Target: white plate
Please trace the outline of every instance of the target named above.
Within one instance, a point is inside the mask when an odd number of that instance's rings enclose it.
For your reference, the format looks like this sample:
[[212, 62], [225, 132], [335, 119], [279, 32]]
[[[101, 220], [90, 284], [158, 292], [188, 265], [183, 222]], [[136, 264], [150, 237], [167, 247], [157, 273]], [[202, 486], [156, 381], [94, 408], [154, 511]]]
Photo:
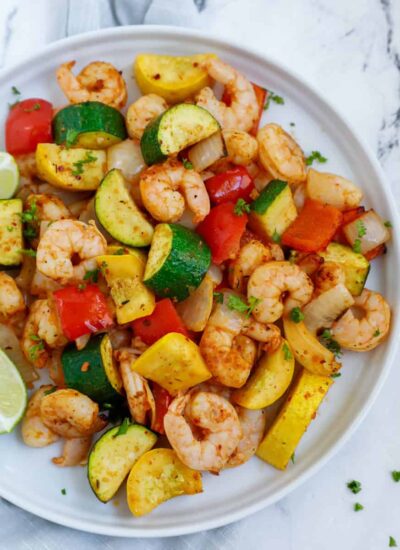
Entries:
[[[125, 503], [125, 489], [121, 490], [116, 503], [102, 504], [94, 496], [86, 480], [86, 471], [82, 468], [62, 469], [52, 465], [49, 459], [58, 454], [57, 444], [43, 450], [31, 449], [22, 444], [18, 428], [14, 434], [0, 436], [0, 495], [19, 506], [46, 519], [68, 526], [96, 533], [121, 536], [169, 536], [204, 530], [237, 520], [280, 499], [317, 471], [340, 447], [358, 426], [377, 396], [387, 374], [395, 352], [399, 318], [395, 309], [391, 335], [388, 341], [374, 352], [367, 354], [346, 353], [341, 378], [337, 380], [296, 452], [296, 463], [281, 473], [256, 458], [239, 468], [224, 472], [220, 476], [204, 475], [204, 492], [200, 495], [176, 498], [161, 506], [147, 517], [132, 518]], [[75, 58], [81, 66], [93, 60], [109, 60], [123, 71], [129, 87], [129, 100], [133, 100], [138, 94], [132, 75], [132, 62], [138, 52], [185, 54], [213, 51], [243, 72], [253, 81], [275, 91], [285, 97], [285, 107], [272, 104], [263, 119], [277, 122], [290, 130], [289, 122], [296, 122], [293, 133], [306, 153], [316, 149], [330, 159], [322, 168], [348, 177], [361, 185], [365, 192], [365, 204], [374, 205], [382, 216], [393, 221], [395, 235], [400, 235], [400, 228], [393, 198], [377, 162], [348, 125], [323, 98], [299, 78], [264, 56], [197, 32], [169, 27], [127, 27], [104, 30], [60, 41], [0, 76], [0, 125], [4, 122], [7, 112], [7, 103], [13, 101], [10, 88], [14, 84], [22, 93], [22, 97], [43, 97], [60, 106], [66, 102], [55, 81], [54, 70], [62, 62]], [[384, 258], [375, 261], [368, 282], [368, 287], [382, 292], [394, 308], [399, 302], [399, 246], [395, 240]], [[60, 492], [63, 488], [68, 492], [64, 497]]]

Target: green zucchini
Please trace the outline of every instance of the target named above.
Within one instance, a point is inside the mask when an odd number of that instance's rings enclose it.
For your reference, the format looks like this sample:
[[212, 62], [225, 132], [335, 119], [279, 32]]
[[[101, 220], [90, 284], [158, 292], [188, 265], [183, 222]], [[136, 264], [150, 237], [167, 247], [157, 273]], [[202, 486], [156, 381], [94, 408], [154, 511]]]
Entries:
[[272, 180], [262, 191], [258, 198], [251, 203], [250, 208], [249, 226], [254, 232], [267, 239], [276, 241], [279, 240], [281, 235], [294, 220], [297, 216], [297, 211], [289, 185], [285, 182], [281, 180]]
[[64, 349], [61, 360], [66, 386], [74, 389], [86, 395], [98, 403], [115, 403], [121, 401], [122, 382], [117, 368], [113, 359], [113, 352], [108, 335], [101, 334], [97, 336], [92, 337], [83, 350], [77, 350], [75, 343], [71, 343]]
[[156, 293], [159, 297], [170, 298], [181, 301], [188, 297], [190, 293], [200, 285], [210, 265], [211, 259], [211, 251], [201, 237], [194, 232], [180, 225], [163, 223], [156, 226], [146, 266], [143, 282]]
[[0, 265], [5, 266], [12, 266], [19, 265], [22, 261], [23, 237], [21, 216], [23, 209], [23, 204], [21, 199], [8, 199], [4, 200], [0, 200]]
[[364, 288], [370, 269], [370, 264], [366, 258], [361, 254], [355, 252], [347, 246], [333, 242], [328, 245], [325, 251], [318, 253], [326, 261], [338, 263], [342, 268], [345, 274], [345, 285], [353, 296], [359, 296]]
[[80, 147], [90, 149], [105, 149], [125, 139], [127, 135], [124, 118], [122, 114], [116, 109], [100, 102], [86, 102], [77, 104], [70, 105], [60, 110], [53, 119], [53, 132], [55, 143], [60, 145], [62, 144], [71, 147]]
[[220, 126], [217, 120], [208, 111], [196, 105], [183, 103], [174, 106], [168, 109], [153, 121], [149, 123], [145, 130], [141, 139], [141, 149], [143, 157], [147, 165], [150, 165], [161, 162], [171, 155], [176, 154], [187, 147], [196, 143], [206, 138], [220, 130]]
[[107, 502], [114, 496], [135, 463], [141, 456], [152, 448], [157, 440], [157, 436], [147, 428], [138, 424], [124, 424], [113, 427], [101, 436], [91, 450], [88, 461], [88, 479], [91, 487], [98, 499], [103, 502]]
[[136, 205], [125, 185], [125, 180], [120, 170], [113, 168], [104, 178], [96, 192], [95, 201], [95, 209], [96, 215], [100, 223], [113, 238], [122, 243], [129, 246], [138, 247], [148, 246], [152, 240], [153, 232], [153, 227]]

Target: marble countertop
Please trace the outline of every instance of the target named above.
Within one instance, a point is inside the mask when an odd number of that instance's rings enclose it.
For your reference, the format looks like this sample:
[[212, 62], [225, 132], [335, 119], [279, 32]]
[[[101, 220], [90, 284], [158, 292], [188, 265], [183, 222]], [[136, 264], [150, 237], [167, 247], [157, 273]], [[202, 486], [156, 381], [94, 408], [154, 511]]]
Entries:
[[[316, 86], [359, 131], [380, 161], [397, 197], [400, 201], [400, 0], [68, 0], [0, 0], [0, 68], [7, 67], [47, 44], [60, 38], [103, 27], [131, 24], [170, 24], [203, 29], [267, 53], [303, 75], [305, 79]], [[177, 538], [133, 541], [85, 534], [49, 523], [33, 516], [0, 499], [0, 548], [6, 550], [76, 549], [117, 550], [133, 546], [139, 550], [190, 549], [248, 550], [270, 548], [274, 550], [377, 550], [389, 547], [389, 536], [394, 536], [400, 547], [400, 485], [393, 482], [390, 471], [400, 469], [399, 400], [400, 372], [396, 363], [375, 405], [359, 430], [327, 466], [293, 493], [276, 504], [235, 524], [207, 532]], [[363, 483], [363, 491], [354, 497], [346, 487], [347, 480], [358, 479]], [[352, 506], [356, 500], [364, 505], [364, 511], [355, 513]]]

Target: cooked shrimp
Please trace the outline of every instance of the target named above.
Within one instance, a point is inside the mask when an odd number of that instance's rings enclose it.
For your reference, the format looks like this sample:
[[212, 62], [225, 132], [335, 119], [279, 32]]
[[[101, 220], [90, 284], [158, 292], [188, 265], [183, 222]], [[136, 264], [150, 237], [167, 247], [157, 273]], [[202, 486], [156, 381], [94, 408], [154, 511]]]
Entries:
[[[272, 323], [281, 317], [284, 312], [288, 312], [295, 307], [300, 307], [307, 303], [311, 298], [313, 290], [313, 286], [309, 277], [296, 265], [285, 262], [269, 262], [262, 265], [255, 270], [249, 278], [247, 291], [249, 300], [252, 296], [260, 301], [254, 307], [253, 314], [256, 319], [262, 323]], [[287, 293], [284, 304], [282, 302], [282, 296]]]
[[236, 408], [242, 429], [242, 436], [235, 450], [229, 458], [225, 466], [226, 467], [236, 467], [246, 462], [255, 454], [264, 434], [266, 422], [266, 415], [264, 410], [250, 410], [236, 405]]
[[316, 296], [330, 289], [339, 284], [345, 284], [345, 274], [343, 268], [338, 264], [334, 262], [324, 262], [319, 268], [316, 272], [313, 277], [314, 287], [314, 293]]
[[271, 323], [264, 324], [257, 321], [251, 317], [245, 321], [243, 328], [243, 334], [259, 342], [265, 344], [261, 347], [266, 351], [273, 352], [279, 347], [282, 339], [280, 328]]
[[324, 262], [324, 259], [316, 253], [303, 254], [295, 252], [293, 258], [293, 263], [296, 263], [300, 269], [310, 276], [314, 275], [318, 270]]
[[229, 160], [235, 164], [246, 166], [255, 160], [256, 160], [258, 152], [258, 143], [256, 139], [249, 134], [243, 131], [233, 130], [225, 130], [222, 132]]
[[22, 294], [13, 278], [4, 272], [0, 272], [0, 321], [7, 320], [12, 316], [17, 313], [25, 310], [25, 302]]
[[[82, 280], [88, 270], [97, 269], [96, 257], [106, 253], [108, 243], [93, 223], [86, 224], [79, 221], [67, 219], [54, 222], [46, 231], [39, 241], [36, 260], [38, 270], [45, 275], [63, 284], [76, 280]], [[77, 256], [81, 261], [75, 266], [72, 261]]]
[[90, 434], [89, 436], [80, 438], [66, 439], [64, 443], [61, 456], [53, 458], [52, 462], [58, 466], [63, 467], [68, 467], [86, 464], [92, 441], [92, 437]]
[[126, 117], [127, 130], [130, 137], [133, 138], [141, 139], [145, 128], [147, 125], [161, 114], [168, 108], [168, 105], [163, 98], [155, 94], [148, 94], [141, 97], [129, 106]]
[[42, 421], [40, 413], [40, 408], [42, 400], [46, 393], [55, 387], [51, 385], [43, 385], [30, 398], [22, 423], [21, 428], [22, 439], [26, 445], [37, 448], [44, 447], [53, 443], [58, 440], [59, 436], [50, 430]]
[[101, 430], [106, 426], [107, 422], [98, 416], [99, 410], [98, 404], [93, 401], [87, 396], [73, 389], [61, 389], [44, 396], [41, 402], [40, 409], [41, 418], [44, 424], [55, 433], [66, 438], [76, 438], [87, 437]]
[[44, 367], [49, 356], [45, 344], [51, 348], [63, 347], [68, 342], [63, 334], [54, 305], [50, 300], [45, 299], [35, 301], [30, 307], [30, 311], [24, 326], [21, 342], [22, 349], [27, 359], [38, 368]]
[[[354, 306], [348, 310], [340, 319], [333, 324], [331, 332], [334, 339], [344, 348], [359, 352], [372, 350], [376, 347], [386, 338], [389, 331], [391, 315], [390, 308], [388, 304], [381, 294], [364, 288], [360, 296], [354, 298]], [[364, 315], [360, 318], [358, 313]]]
[[347, 210], [358, 207], [363, 197], [363, 193], [359, 187], [349, 180], [343, 177], [333, 174], [319, 172], [311, 168], [307, 174], [307, 193], [310, 198], [333, 206], [341, 210]]
[[247, 132], [251, 129], [258, 118], [259, 110], [253, 86], [249, 80], [235, 69], [216, 58], [208, 58], [203, 65], [210, 76], [218, 82], [224, 85], [231, 99], [231, 104], [229, 107], [221, 101], [217, 100], [212, 90], [207, 87], [202, 89], [196, 97], [196, 104], [208, 110], [218, 121], [221, 125], [223, 129], [233, 129]]
[[230, 264], [228, 272], [228, 278], [231, 288], [243, 293], [246, 289], [248, 277], [252, 274], [254, 270], [262, 264], [274, 259], [272, 249], [269, 245], [265, 245], [257, 240], [251, 240], [240, 248], [237, 256]]
[[241, 425], [235, 408], [224, 398], [213, 393], [203, 392], [189, 393], [183, 396], [176, 397], [172, 402], [164, 418], [164, 427], [168, 440], [182, 462], [194, 470], [205, 470], [217, 473], [222, 469], [236, 448], [242, 435]]
[[177, 222], [184, 213], [186, 201], [188, 209], [193, 213], [193, 222], [198, 223], [206, 217], [210, 210], [210, 199], [203, 181], [198, 173], [191, 169], [186, 169], [179, 161], [170, 161], [163, 164], [150, 167], [142, 174], [140, 181], [140, 190], [144, 206], [155, 219], [162, 222]]
[[71, 218], [71, 213], [60, 198], [54, 195], [42, 193], [44, 194], [32, 194], [27, 197], [25, 207], [29, 210], [33, 212], [34, 221], [56, 221], [62, 219]]
[[56, 72], [57, 81], [63, 92], [71, 103], [79, 103], [89, 101], [97, 101], [111, 106], [117, 109], [121, 109], [125, 106], [127, 99], [127, 91], [126, 84], [120, 72], [110, 63], [98, 61], [90, 63], [76, 76], [71, 72], [76, 62], [70, 61], [59, 66]]
[[37, 170], [36, 157], [35, 151], [34, 153], [30, 153], [18, 155], [14, 155], [14, 158], [18, 166], [20, 176], [28, 181], [32, 181], [38, 174]]
[[303, 182], [306, 178], [306, 167], [304, 155], [301, 149], [291, 136], [284, 131], [279, 125], [270, 123], [260, 129], [257, 135], [257, 139], [259, 146], [259, 159], [263, 167], [275, 178], [284, 180], [291, 184], [297, 184]]
[[140, 424], [145, 424], [146, 417], [149, 412], [155, 412], [155, 404], [153, 396], [148, 383], [144, 377], [132, 370], [132, 365], [136, 360], [140, 353], [133, 349], [128, 348], [124, 348], [117, 351], [115, 354], [120, 367], [120, 372], [128, 403], [130, 413], [133, 419]]

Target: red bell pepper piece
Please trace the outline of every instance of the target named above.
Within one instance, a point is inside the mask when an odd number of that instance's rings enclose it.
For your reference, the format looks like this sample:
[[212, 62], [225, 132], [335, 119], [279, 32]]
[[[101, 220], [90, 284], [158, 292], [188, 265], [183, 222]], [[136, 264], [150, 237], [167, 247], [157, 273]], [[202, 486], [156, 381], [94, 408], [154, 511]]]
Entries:
[[165, 433], [163, 422], [164, 418], [169, 406], [173, 399], [171, 395], [162, 387], [158, 384], [152, 381], [152, 392], [155, 402], [155, 416], [151, 425], [151, 429], [161, 434]]
[[6, 149], [9, 153], [17, 155], [34, 152], [38, 143], [47, 143], [52, 141], [52, 127], [53, 107], [51, 103], [43, 99], [37, 98], [30, 98], [22, 101], [14, 105], [9, 112], [6, 122]]
[[243, 213], [240, 215], [234, 214], [235, 203], [231, 202], [226, 202], [211, 209], [210, 212], [202, 222], [197, 226], [196, 230], [204, 239], [211, 249], [213, 263], [220, 264], [224, 261], [235, 257], [240, 247], [240, 240], [245, 230], [248, 219], [247, 214]]
[[326, 248], [329, 243], [332, 239], [342, 222], [342, 213], [336, 208], [311, 199], [307, 199], [303, 208], [298, 216], [285, 232], [282, 236], [282, 244], [302, 252], [317, 252]]
[[212, 203], [219, 204], [230, 201], [236, 202], [240, 197], [246, 201], [250, 199], [250, 195], [254, 188], [253, 180], [245, 167], [241, 166], [236, 166], [236, 167], [214, 176], [205, 180], [205, 184]]
[[189, 337], [189, 334], [170, 299], [166, 298], [156, 303], [156, 306], [152, 314], [138, 319], [132, 322], [132, 327], [136, 336], [139, 336], [144, 343], [151, 345], [165, 335], [171, 332], [177, 332]]
[[[257, 134], [258, 129], [261, 117], [263, 113], [267, 98], [268, 91], [264, 88], [254, 83], [252, 83], [256, 97], [257, 102], [259, 110], [258, 118], [254, 123], [253, 127], [250, 129], [249, 133], [254, 136]], [[231, 106], [231, 96], [227, 89], [225, 88], [222, 96], [222, 100], [227, 106]]]
[[78, 337], [106, 329], [113, 325], [113, 319], [107, 304], [106, 298], [96, 284], [89, 284], [80, 290], [77, 286], [68, 286], [54, 292], [53, 295], [64, 335], [70, 340], [76, 340]]

